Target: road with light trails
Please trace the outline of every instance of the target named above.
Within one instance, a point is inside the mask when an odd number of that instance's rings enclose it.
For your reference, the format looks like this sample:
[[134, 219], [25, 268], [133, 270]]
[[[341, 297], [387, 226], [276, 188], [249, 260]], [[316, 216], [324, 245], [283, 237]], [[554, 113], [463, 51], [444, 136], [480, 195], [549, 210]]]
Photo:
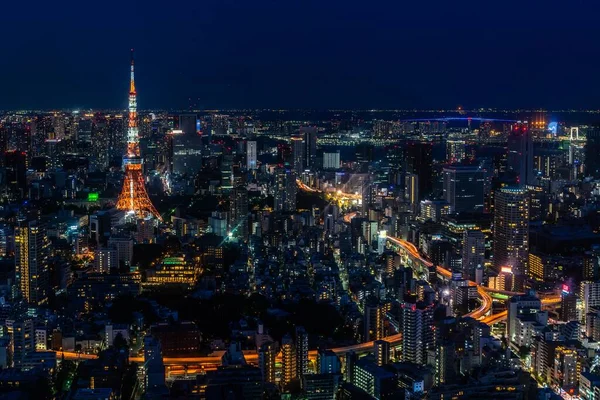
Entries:
[[[163, 357], [163, 361], [166, 366], [182, 365], [213, 366], [217, 366], [221, 365], [221, 359], [223, 352], [218, 355], [214, 355], [195, 357], [186, 356], [176, 357]], [[339, 347], [328, 349], [340, 356], [345, 356], [348, 352], [363, 353], [372, 352], [374, 345], [374, 341], [366, 342], [343, 347]], [[95, 354], [86, 354], [64, 351], [66, 352], [56, 352], [57, 359], [63, 358], [70, 360], [86, 360], [95, 359], [99, 356]], [[401, 344], [402, 334], [396, 334], [380, 339], [389, 342], [392, 347]], [[244, 351], [244, 356], [247, 362], [251, 364], [258, 364], [258, 354], [254, 351]], [[143, 363], [144, 361], [143, 357], [129, 357], [130, 362]], [[311, 350], [309, 353], [309, 359], [316, 359], [317, 355], [317, 350]], [[281, 361], [281, 352], [275, 360]]]
[[[360, 194], [352, 193], [346, 193], [339, 190], [337, 191], [332, 190], [328, 192], [323, 192], [326, 194], [331, 194], [341, 199], [358, 200], [363, 198]], [[316, 193], [322, 193], [322, 191], [311, 187], [302, 182], [299, 178], [296, 181], [298, 187], [302, 190], [307, 192]]]

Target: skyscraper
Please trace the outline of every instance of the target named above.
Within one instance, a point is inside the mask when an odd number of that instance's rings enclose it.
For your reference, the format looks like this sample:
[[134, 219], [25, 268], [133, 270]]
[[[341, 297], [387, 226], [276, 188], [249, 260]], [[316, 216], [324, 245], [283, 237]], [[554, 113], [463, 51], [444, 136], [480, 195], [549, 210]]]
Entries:
[[275, 367], [277, 351], [275, 343], [271, 342], [267, 342], [262, 345], [259, 350], [259, 367], [261, 371], [264, 383], [265, 382], [275, 383]]
[[529, 196], [527, 190], [520, 188], [505, 187], [498, 190], [495, 195], [494, 222], [493, 264], [496, 271], [501, 271], [503, 267], [511, 267], [513, 275], [520, 276], [525, 275], [525, 266], [528, 258], [529, 244]]
[[293, 338], [288, 334], [282, 338], [281, 348], [282, 356], [282, 377], [281, 382], [284, 386], [288, 384], [294, 380], [298, 378], [297, 370], [296, 351]]
[[307, 167], [313, 167], [316, 159], [317, 137], [317, 127], [300, 127], [300, 134], [303, 139], [305, 150], [305, 162]]
[[536, 181], [533, 168], [533, 160], [534, 156], [533, 147], [533, 139], [527, 125], [519, 123], [514, 126], [508, 137], [507, 169], [516, 174], [520, 186], [535, 184]]
[[600, 127], [596, 127], [589, 129], [586, 133], [586, 141], [584, 153], [585, 153], [585, 175], [590, 176], [596, 178], [600, 178]]
[[49, 242], [45, 231], [45, 227], [34, 220], [20, 220], [15, 228], [15, 253], [16, 287], [18, 292], [28, 304], [39, 305], [46, 303], [48, 299], [49, 283], [49, 267], [48, 263], [49, 251]]
[[197, 119], [195, 114], [183, 114], [179, 116], [179, 125], [180, 129], [172, 133], [173, 143], [173, 172], [181, 175], [186, 174], [192, 176], [198, 173], [202, 167], [202, 138], [196, 130], [196, 123]]
[[292, 137], [291, 141], [292, 151], [292, 165], [295, 172], [297, 176], [300, 176], [304, 170], [306, 165], [306, 153], [304, 140], [300, 137]]
[[483, 212], [484, 206], [484, 186], [485, 180], [484, 173], [479, 166], [461, 165], [454, 164], [443, 168], [443, 192], [445, 200], [450, 204], [450, 213], [471, 212]]
[[296, 341], [295, 345], [296, 349], [296, 362], [297, 364], [296, 369], [297, 373], [300, 378], [305, 374], [309, 373], [308, 344], [308, 334], [304, 328], [299, 326], [300, 327], [296, 327]]
[[401, 332], [403, 333], [402, 350], [402, 361], [416, 363], [424, 366], [427, 362], [427, 350], [434, 344], [433, 325], [433, 306], [420, 302], [415, 303], [405, 302], [401, 306]]
[[240, 185], [234, 188], [231, 193], [231, 204], [230, 209], [231, 215], [229, 232], [230, 230], [232, 236], [237, 238], [242, 241], [246, 241], [248, 238], [248, 196], [247, 187]]
[[248, 170], [253, 170], [257, 168], [257, 142], [255, 141], [247, 141], [246, 146], [246, 166]]
[[431, 194], [433, 190], [433, 160], [432, 151], [433, 147], [432, 143], [426, 142], [410, 142], [406, 144], [404, 151], [404, 166], [407, 173], [418, 175], [418, 193], [419, 197], [417, 202]]
[[274, 211], [296, 211], [296, 196], [297, 194], [296, 177], [295, 171], [288, 168], [280, 167], [275, 170]]
[[485, 236], [481, 230], [466, 230], [463, 234], [462, 261], [463, 276], [474, 281], [476, 280], [476, 268], [484, 266], [485, 258]]
[[151, 213], [157, 219], [162, 220], [160, 215], [151, 202], [146, 191], [142, 169], [142, 160], [140, 156], [140, 152], [138, 132], [137, 95], [134, 79], [134, 69], [133, 48], [132, 50], [130, 76], [129, 109], [129, 114], [127, 136], [127, 150], [123, 162], [125, 169], [125, 177], [122, 190], [117, 201], [116, 208], [134, 214], [137, 218], [142, 218]]
[[364, 341], [369, 341], [381, 339], [384, 335], [384, 328], [385, 310], [383, 306], [377, 302], [370, 302], [365, 305], [364, 310]]
[[466, 144], [464, 140], [453, 139], [449, 139], [446, 143], [446, 154], [447, 154], [446, 158], [449, 163], [457, 163], [462, 161], [465, 157], [465, 146]]

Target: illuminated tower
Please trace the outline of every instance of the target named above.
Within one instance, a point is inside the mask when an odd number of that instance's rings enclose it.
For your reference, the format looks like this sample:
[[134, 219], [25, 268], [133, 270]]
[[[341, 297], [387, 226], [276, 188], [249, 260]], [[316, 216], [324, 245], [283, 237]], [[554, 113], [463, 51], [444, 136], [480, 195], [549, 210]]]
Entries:
[[134, 67], [133, 50], [132, 48], [130, 85], [129, 100], [129, 114], [127, 134], [127, 152], [123, 159], [125, 170], [125, 177], [122, 190], [117, 202], [116, 209], [123, 210], [132, 213], [139, 218], [144, 218], [148, 213], [161, 220], [160, 215], [151, 202], [146, 191], [144, 181], [142, 170], [142, 161], [140, 154], [138, 131], [137, 104], [137, 95], [134, 82]]

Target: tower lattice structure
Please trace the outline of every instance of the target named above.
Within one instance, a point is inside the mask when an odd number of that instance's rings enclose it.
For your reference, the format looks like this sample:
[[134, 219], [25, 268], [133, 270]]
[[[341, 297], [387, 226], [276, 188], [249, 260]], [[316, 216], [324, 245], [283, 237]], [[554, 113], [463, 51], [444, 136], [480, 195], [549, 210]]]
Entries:
[[125, 177], [122, 189], [115, 208], [133, 213], [139, 218], [143, 218], [150, 214], [156, 218], [162, 220], [161, 216], [153, 205], [146, 191], [142, 167], [143, 163], [140, 154], [138, 130], [137, 101], [137, 94], [134, 79], [134, 65], [133, 50], [132, 48], [131, 59], [131, 63], [129, 101], [128, 109], [129, 113], [127, 135], [127, 151], [124, 157]]

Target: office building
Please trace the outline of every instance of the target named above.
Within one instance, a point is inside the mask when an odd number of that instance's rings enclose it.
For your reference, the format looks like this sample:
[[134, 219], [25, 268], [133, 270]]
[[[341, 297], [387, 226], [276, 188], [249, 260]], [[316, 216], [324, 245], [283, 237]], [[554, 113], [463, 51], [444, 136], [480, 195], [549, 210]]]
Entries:
[[317, 354], [317, 373], [322, 374], [341, 374], [341, 363], [339, 358], [336, 353], [331, 350], [324, 350], [320, 349]]
[[508, 304], [507, 317], [507, 326], [506, 324], [507, 337], [510, 343], [517, 342], [517, 337], [518, 319], [534, 316], [541, 311], [541, 301], [535, 294], [533, 291], [529, 291], [525, 294], [511, 297]]
[[305, 149], [305, 160], [306, 166], [310, 168], [314, 167], [316, 159], [317, 139], [317, 127], [300, 127], [300, 136], [302, 137]]
[[420, 199], [420, 191], [419, 177], [417, 174], [407, 173], [404, 180], [404, 199], [408, 206], [410, 211], [415, 215], [417, 213]]
[[295, 171], [287, 168], [280, 167], [275, 170], [274, 211], [281, 211], [288, 212], [296, 210], [296, 202], [297, 188]]
[[485, 236], [481, 230], [465, 230], [463, 234], [462, 253], [462, 262], [463, 276], [471, 280], [476, 280], [476, 269], [484, 266], [485, 260]]
[[417, 142], [413, 141], [406, 144], [404, 151], [404, 160], [405, 172], [418, 176], [418, 197], [417, 202], [430, 195], [433, 190], [433, 160], [432, 151], [433, 147], [432, 143], [426, 142]]
[[100, 273], [109, 273], [113, 269], [118, 270], [119, 266], [118, 255], [117, 250], [113, 248], [99, 248], [94, 253], [94, 258], [95, 272]]
[[484, 206], [484, 192], [485, 176], [484, 172], [479, 166], [463, 165], [458, 165], [454, 164], [443, 168], [443, 192], [444, 198], [450, 205], [450, 210], [452, 213], [471, 212], [483, 212]]
[[533, 150], [533, 138], [527, 124], [517, 123], [513, 128], [508, 138], [507, 170], [516, 175], [519, 186], [534, 185], [537, 179], [534, 173], [533, 164], [534, 153]]
[[328, 170], [339, 169], [340, 167], [340, 153], [341, 152], [338, 151], [334, 152], [324, 152], [323, 155], [323, 169]]
[[454, 139], [448, 139], [446, 143], [446, 160], [450, 163], [458, 163], [462, 161], [465, 157], [465, 149], [466, 143], [464, 140]]
[[388, 398], [392, 398], [397, 388], [397, 379], [394, 373], [376, 365], [369, 360], [362, 359], [353, 364], [352, 380], [351, 383], [358, 388], [373, 398], [379, 400]]
[[594, 127], [587, 130], [586, 135], [586, 142], [584, 151], [585, 153], [585, 176], [589, 176], [597, 179], [600, 178], [600, 127]]
[[160, 340], [152, 336], [146, 336], [144, 339], [144, 364], [143, 368], [144, 374], [144, 378], [143, 385], [146, 393], [153, 392], [163, 388], [165, 384], [165, 364], [164, 366]]
[[580, 283], [580, 290], [579, 297], [582, 302], [582, 308], [584, 317], [595, 309], [600, 309], [600, 282], [593, 282], [585, 281]]
[[247, 141], [246, 144], [246, 168], [249, 170], [253, 170], [257, 169], [257, 142], [255, 141]]
[[15, 320], [6, 320], [7, 332], [11, 340], [12, 365], [17, 368], [23, 367], [28, 355], [33, 352], [35, 352], [35, 329], [33, 320], [28, 318], [19, 318]]
[[199, 172], [202, 168], [202, 137], [196, 133], [186, 133], [179, 130], [172, 131], [173, 161], [173, 170], [174, 174], [193, 176]]
[[423, 221], [441, 222], [442, 218], [450, 213], [450, 204], [445, 200], [422, 200], [420, 203], [420, 219]]
[[15, 228], [15, 273], [17, 293], [28, 303], [32, 305], [41, 305], [46, 303], [48, 299], [48, 293], [50, 289], [48, 257], [49, 257], [49, 242], [44, 225], [35, 220], [20, 220]]
[[231, 191], [230, 222], [229, 232], [232, 237], [244, 242], [248, 240], [248, 192], [246, 186], [238, 185]]
[[529, 197], [526, 190], [519, 188], [515, 188], [505, 187], [495, 192], [494, 224], [493, 264], [496, 271], [500, 271], [503, 267], [510, 266], [514, 275], [519, 276], [525, 275], [525, 268], [528, 257], [529, 245]]
[[302, 137], [291, 137], [292, 157], [292, 166], [297, 176], [300, 176], [304, 170], [306, 166], [306, 160], [305, 145], [304, 141]]

